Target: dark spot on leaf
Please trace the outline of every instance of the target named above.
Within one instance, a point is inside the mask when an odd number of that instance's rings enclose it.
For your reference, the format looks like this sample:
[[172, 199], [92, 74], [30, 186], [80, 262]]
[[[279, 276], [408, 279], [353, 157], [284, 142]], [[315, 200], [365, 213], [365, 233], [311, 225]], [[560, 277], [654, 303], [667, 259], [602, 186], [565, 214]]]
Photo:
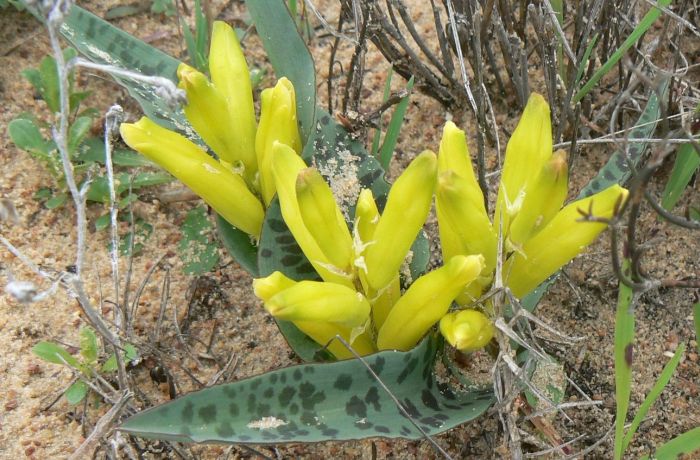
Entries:
[[279, 233], [287, 232], [289, 230], [288, 229], [284, 221], [280, 219], [276, 219], [272, 218], [274, 219], [268, 219], [268, 224], [269, 226], [274, 232]]
[[194, 412], [193, 408], [195, 407], [193, 405], [189, 400], [185, 405], [182, 411], [182, 417], [184, 422], [189, 424], [190, 423], [191, 423], [193, 418]]
[[311, 374], [315, 373], [315, 368], [312, 366], [305, 366], [303, 370], [305, 371], [303, 372], [307, 374]]
[[438, 420], [445, 421], [449, 420], [451, 418], [447, 415], [442, 413], [438, 413], [433, 416], [433, 417]]
[[255, 394], [252, 394], [252, 393], [248, 395], [247, 402], [247, 409], [248, 413], [255, 413], [256, 399], [256, 398]]
[[375, 372], [376, 374], [380, 375], [383, 371], [386, 361], [384, 357], [380, 356], [377, 356], [375, 360], [373, 365], [371, 366]]
[[397, 383], [401, 384], [415, 369], [418, 364], [418, 359], [414, 358], [409, 361], [406, 366], [398, 377], [397, 379]]
[[263, 396], [266, 398], [270, 398], [273, 396], [274, 392], [273, 388], [268, 388], [264, 391]]
[[428, 425], [435, 428], [439, 428], [442, 426], [442, 422], [431, 416], [427, 417], [425, 417], [420, 420], [421, 424]]
[[267, 258], [271, 257], [273, 253], [272, 252], [270, 249], [266, 248], [265, 248], [260, 251], [260, 256], [266, 258]]
[[279, 250], [284, 253], [290, 255], [299, 255], [303, 254], [303, 252], [301, 248], [295, 243], [296, 244], [286, 245], [281, 245], [279, 246]]
[[362, 430], [368, 430], [372, 428], [373, 428], [374, 424], [365, 420], [363, 421], [356, 421], [355, 424], [356, 427]]
[[239, 408], [237, 404], [235, 403], [230, 403], [229, 406], [229, 414], [234, 417], [235, 417], [239, 415]]
[[447, 399], [452, 400], [456, 399], [456, 395], [455, 394], [449, 386], [448, 384], [444, 383], [438, 383], [437, 385], [438, 389], [443, 396]]
[[[299, 369], [295, 369], [293, 373], [293, 377], [295, 381], [297, 381], [301, 380], [302, 376], [302, 374], [300, 370]], [[302, 391], [303, 393], [303, 388]]]
[[374, 430], [380, 433], [384, 433], [387, 434], [391, 432], [391, 431], [388, 427], [379, 425], [374, 426]]
[[280, 382], [283, 384], [285, 384], [287, 380], [287, 376], [286, 373], [282, 373], [280, 377]]
[[435, 411], [439, 411], [440, 410], [438, 402], [434, 395], [428, 390], [424, 389], [421, 394], [421, 398], [424, 404], [431, 409]]
[[633, 344], [629, 343], [625, 348], [625, 362], [627, 366], [631, 367], [633, 362]]
[[299, 436], [307, 436], [309, 435], [309, 431], [305, 430], [297, 430], [296, 435]]
[[226, 396], [231, 399], [235, 398], [236, 394], [236, 391], [233, 385], [224, 385], [220, 388]]
[[403, 404], [404, 408], [410, 417], [414, 419], [422, 416], [420, 412], [410, 399], [406, 398], [403, 400]]
[[338, 434], [338, 430], [330, 428], [325, 428], [320, 432], [325, 436], [331, 438], [335, 438]]
[[614, 181], [615, 179], [615, 175], [609, 170], [605, 170], [603, 174], [603, 176], [606, 180], [610, 181]]
[[271, 406], [268, 404], [264, 404], [260, 403], [262, 404], [258, 404], [256, 410], [256, 414], [259, 416], [269, 416], [269, 415], [271, 411]]
[[292, 244], [296, 245], [296, 241], [293, 236], [294, 235], [288, 234], [282, 234], [275, 237], [275, 240], [278, 244], [283, 245]]
[[290, 403], [292, 398], [296, 392], [296, 389], [290, 386], [286, 386], [280, 393], [278, 398], [279, 402], [282, 407], [286, 407]]
[[289, 412], [291, 415], [295, 415], [298, 413], [299, 409], [299, 408], [298, 404], [294, 403], [292, 403], [289, 407]]
[[368, 390], [364, 400], [368, 405], [372, 405], [375, 411], [380, 412], [381, 410], [381, 405], [377, 386], [372, 386]]
[[334, 387], [341, 390], [345, 390], [349, 389], [353, 381], [352, 375], [348, 374], [340, 374], [336, 379], [335, 384], [334, 382]]
[[328, 115], [324, 115], [320, 118], [319, 122], [324, 126], [327, 126], [330, 122], [330, 118]]
[[206, 423], [211, 423], [216, 420], [217, 412], [216, 406], [214, 404], [210, 404], [199, 409], [198, 413], [200, 418]]
[[410, 433], [411, 435], [411, 429], [410, 429], [406, 426], [402, 426], [400, 432], [401, 435], [404, 436], [408, 436]]
[[217, 435], [223, 438], [228, 438], [232, 437], [235, 433], [231, 426], [228, 422], [222, 422], [216, 429], [216, 431]]
[[256, 379], [250, 384], [250, 388], [253, 390], [255, 390], [261, 385], [262, 381], [262, 379]]
[[286, 255], [280, 259], [280, 263], [284, 266], [286, 267], [290, 267], [295, 265], [299, 263], [302, 259], [303, 258], [299, 255], [293, 255], [289, 254], [291, 255]]
[[276, 374], [271, 374], [270, 377], [270, 381], [273, 385], [274, 384], [276, 383], [278, 379], [278, 375]]
[[316, 414], [314, 412], [306, 411], [301, 414], [300, 419], [301, 422], [307, 425], [315, 425], [318, 423], [316, 418]]
[[345, 411], [347, 415], [352, 416], [356, 416], [360, 418], [365, 418], [367, 415], [367, 409], [365, 403], [356, 396], [354, 396], [347, 402]]

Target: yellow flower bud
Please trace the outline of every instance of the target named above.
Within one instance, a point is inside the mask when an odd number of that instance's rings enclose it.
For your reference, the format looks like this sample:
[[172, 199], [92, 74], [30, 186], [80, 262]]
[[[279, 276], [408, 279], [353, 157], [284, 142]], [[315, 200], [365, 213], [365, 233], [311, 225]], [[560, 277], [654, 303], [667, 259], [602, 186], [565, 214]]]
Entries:
[[291, 147], [275, 142], [273, 146], [273, 156], [272, 169], [283, 218], [293, 236], [305, 255], [322, 279], [351, 287], [354, 286], [347, 274], [335, 270], [333, 264], [329, 261], [304, 222], [297, 198], [296, 189], [297, 178], [299, 174], [307, 166]]
[[561, 208], [567, 195], [568, 181], [568, 169], [566, 151], [558, 150], [545, 165], [536, 180], [529, 183], [525, 189], [525, 195], [522, 207], [511, 223], [509, 237], [511, 244], [519, 246], [543, 228]]
[[379, 220], [379, 212], [373, 197], [371, 189], [363, 189], [360, 193], [356, 206], [355, 213], [355, 221], [354, 225], [356, 233], [360, 239], [362, 244], [365, 244], [372, 240], [375, 231]]
[[440, 320], [440, 330], [444, 338], [454, 347], [462, 351], [473, 351], [484, 347], [492, 338], [494, 334], [494, 328], [490, 320], [482, 313], [476, 310], [467, 309], [457, 312], [449, 313]]
[[316, 168], [308, 168], [301, 171], [298, 176], [296, 186], [297, 199], [304, 224], [318, 245], [328, 261], [340, 271], [344, 271], [348, 273], [352, 272], [353, 242], [347, 224], [336, 202], [331, 189]]
[[217, 154], [220, 159], [232, 164], [241, 161], [233, 155], [238, 149], [239, 140], [235, 137], [234, 131], [229, 128], [233, 123], [225, 98], [208, 80], [206, 76], [182, 62], [178, 68], [179, 87], [185, 90], [187, 97], [187, 102], [183, 110], [189, 122], [207, 145]]
[[278, 293], [293, 286], [296, 282], [279, 271], [276, 271], [264, 278], [258, 278], [253, 280], [253, 289], [256, 296], [265, 302]]
[[384, 323], [389, 313], [400, 297], [401, 296], [400, 283], [400, 278], [398, 274], [379, 294], [371, 302], [374, 324], [377, 329], [380, 329]]
[[132, 124], [125, 123], [121, 125], [120, 130], [122, 137], [127, 144], [172, 174], [198, 195], [220, 215], [234, 226], [251, 235], [258, 237], [261, 229], [264, 213], [261, 203], [248, 189], [243, 179], [209, 156], [200, 148], [183, 136], [168, 130], [143, 117], [139, 122]]
[[474, 187], [479, 188], [475, 181], [471, 183], [456, 174], [451, 170], [447, 170], [439, 175], [436, 193], [436, 208], [443, 255], [443, 260], [448, 260], [456, 255], [482, 254], [485, 259], [485, 273], [489, 273], [496, 267], [497, 238], [482, 202], [476, 202], [469, 196], [474, 194]]
[[338, 360], [347, 359], [351, 359], [356, 356], [339, 340], [332, 340], [338, 335], [342, 337], [359, 355], [364, 356], [376, 352], [376, 349], [370, 337], [365, 333], [361, 334], [354, 339], [356, 340], [351, 340], [352, 333], [351, 329], [337, 324], [312, 321], [295, 321], [294, 325], [305, 334], [322, 346], [328, 345], [328, 349]]
[[550, 110], [546, 101], [540, 94], [532, 93], [523, 113], [507, 145], [494, 218], [494, 229], [498, 235], [501, 217], [503, 221], [503, 235], [507, 234], [511, 219], [520, 210], [527, 183], [536, 177], [552, 154], [552, 140]]
[[255, 148], [257, 156], [261, 194], [267, 206], [275, 195], [274, 177], [272, 171], [272, 147], [275, 141], [291, 146], [299, 155], [302, 149], [297, 123], [295, 94], [293, 85], [288, 79], [283, 77], [279, 80], [274, 88], [264, 90], [261, 95], [261, 110], [260, 121], [256, 135]]
[[430, 208], [436, 181], [437, 161], [435, 154], [430, 151], [425, 151], [415, 158], [391, 187], [385, 208], [380, 218], [373, 236], [373, 242], [366, 250], [365, 260], [367, 268], [367, 280], [371, 288], [378, 292], [393, 280], [397, 273], [418, 233], [424, 225]]
[[355, 290], [339, 284], [325, 282], [304, 280], [300, 281], [269, 298], [265, 303], [265, 307], [271, 315], [279, 319], [291, 321], [315, 321], [339, 324], [350, 328], [363, 325], [369, 320], [370, 308], [369, 302], [363, 295]]
[[257, 170], [257, 162], [255, 151], [256, 124], [249, 70], [234, 30], [224, 22], [217, 21], [213, 23], [209, 60], [209, 70], [213, 84], [226, 102], [231, 123], [225, 128], [236, 141], [230, 153], [232, 158], [243, 163], [245, 170], [245, 176], [249, 179], [254, 177]]
[[484, 266], [484, 259], [482, 255], [464, 256], [458, 255], [449, 260], [447, 264], [421, 277], [415, 281], [393, 307], [380, 330], [377, 339], [377, 345], [380, 350], [387, 349], [407, 350], [415, 346], [428, 330], [446, 314], [453, 300], [463, 289], [465, 285], [473, 281], [480, 273]]
[[521, 298], [530, 292], [549, 276], [571, 260], [596, 239], [598, 234], [606, 228], [606, 223], [588, 222], [579, 222], [582, 217], [579, 211], [591, 212], [593, 216], [601, 218], [611, 218], [617, 206], [621, 204], [628, 195], [628, 191], [616, 184], [592, 196], [573, 202], [565, 207], [538, 233], [523, 244], [522, 250], [513, 254], [504, 267], [504, 275], [508, 277], [506, 284], [517, 298]]
[[486, 214], [483, 192], [478, 184], [472, 165], [468, 150], [465, 133], [461, 130], [452, 122], [448, 121], [444, 126], [443, 133], [440, 144], [438, 159], [438, 176], [447, 171], [453, 171], [464, 183], [468, 198], [477, 209], [481, 209], [481, 213]]

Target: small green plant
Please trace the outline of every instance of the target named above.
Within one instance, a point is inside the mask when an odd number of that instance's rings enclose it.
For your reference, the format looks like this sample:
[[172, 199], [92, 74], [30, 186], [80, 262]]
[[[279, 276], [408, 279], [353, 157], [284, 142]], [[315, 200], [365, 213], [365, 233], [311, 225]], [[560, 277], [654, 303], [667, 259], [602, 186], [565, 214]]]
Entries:
[[218, 245], [213, 236], [213, 226], [208, 218], [206, 208], [201, 205], [189, 211], [181, 228], [182, 234], [182, 238], [178, 247], [180, 256], [184, 263], [184, 272], [189, 274], [200, 275], [213, 269], [219, 261]]
[[[38, 343], [32, 348], [32, 352], [41, 359], [51, 363], [68, 366], [78, 374], [78, 380], [68, 387], [63, 394], [69, 404], [78, 404], [88, 395], [90, 388], [87, 382], [91, 380], [97, 375], [114, 373], [117, 369], [117, 362], [116, 355], [112, 352], [100, 365], [98, 340], [94, 330], [89, 327], [83, 327], [80, 331], [80, 346], [79, 357], [74, 356], [64, 347], [54, 342], [44, 341]], [[123, 359], [128, 362], [133, 362], [137, 360], [138, 354], [135, 347], [129, 343], [124, 346]]]
[[176, 12], [176, 8], [175, 4], [173, 0], [152, 0], [151, 9], [151, 13], [164, 14], [167, 16], [173, 16]]

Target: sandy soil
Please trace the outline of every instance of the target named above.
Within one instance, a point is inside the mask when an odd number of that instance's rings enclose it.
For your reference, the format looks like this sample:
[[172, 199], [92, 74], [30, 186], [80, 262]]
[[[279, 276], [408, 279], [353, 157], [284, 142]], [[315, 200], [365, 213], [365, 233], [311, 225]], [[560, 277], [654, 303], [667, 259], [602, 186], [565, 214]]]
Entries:
[[[163, 279], [170, 274], [169, 300], [161, 343], [168, 357], [149, 356], [131, 372], [140, 389], [154, 403], [168, 401], [168, 385], [156, 383], [150, 376], [163, 364], [173, 375], [179, 393], [200, 387], [193, 378], [205, 384], [229, 359], [234, 359], [225, 379], [238, 379], [297, 362], [292, 353], [250, 290], [251, 277], [223, 252], [219, 268], [199, 279], [182, 274], [182, 264], [173, 247], [180, 237], [178, 227], [192, 203], [163, 206], [156, 201], [139, 201], [134, 210], [155, 227], [142, 255], [133, 259], [132, 290], [141, 283], [152, 264], [161, 259], [138, 304], [136, 335], [146, 340], [158, 317]], [[73, 379], [69, 370], [41, 361], [29, 351], [41, 339], [77, 346], [79, 329], [86, 324], [75, 301], [60, 291], [46, 300], [25, 306], [4, 295], [0, 299], [0, 376], [0, 458], [60, 458], [69, 455], [85, 438], [84, 426], [91, 426], [108, 407], [71, 407], [62, 399], [52, 404]], [[35, 99], [30, 84], [20, 77], [20, 70], [36, 65], [49, 50], [44, 32], [32, 17], [9, 8], [0, 11], [0, 198], [9, 199], [19, 211], [19, 224], [0, 223], [1, 234], [42, 268], [62, 270], [74, 262], [76, 234], [72, 207], [48, 211], [32, 197], [40, 187], [52, 185], [51, 177], [30, 156], [12, 145], [4, 127], [23, 111], [48, 115], [44, 103]], [[586, 338], [579, 347], [548, 345], [546, 350], [559, 359], [574, 382], [602, 405], [568, 412], [569, 421], [558, 415], [552, 422], [562, 439], [587, 435], [586, 446], [608, 431], [614, 416], [613, 332], [617, 282], [609, 268], [608, 243], [604, 237], [592, 250], [572, 263], [537, 309], [539, 316], [566, 334]], [[631, 458], [700, 424], [699, 365], [690, 309], [698, 294], [677, 289], [643, 295], [638, 304], [635, 376], [631, 412], [638, 407], [673, 350], [681, 343], [687, 344], [687, 352], [671, 382], [640, 429], [629, 451]], [[670, 276], [699, 273], [700, 245], [696, 235], [673, 228], [651, 216], [646, 216], [639, 234], [650, 243], [649, 271]], [[258, 449], [269, 456], [317, 458], [427, 458], [436, 456], [428, 443], [378, 440], [314, 445], [294, 445]], [[392, 173], [426, 147], [437, 149], [440, 130], [448, 114], [436, 102], [418, 95], [412, 97]], [[489, 412], [474, 422], [437, 437], [439, 442], [458, 458], [508, 458], [495, 413]], [[89, 230], [86, 287], [95, 304], [114, 297], [107, 247], [108, 232]], [[116, 21], [118, 26], [177, 56], [181, 51], [174, 19], [146, 13]], [[123, 104], [132, 118], [138, 117], [138, 108], [115, 83], [83, 72], [79, 80], [94, 92], [89, 103], [102, 110], [115, 102]], [[612, 152], [610, 148], [585, 148], [576, 161], [571, 182], [572, 196], [591, 177]], [[377, 105], [387, 66], [379, 54], [370, 49], [366, 82], [366, 109]], [[6, 283], [11, 273], [16, 279], [34, 280], [43, 290], [50, 287], [3, 248], [0, 252], [0, 283]], [[189, 308], [191, 319], [189, 343], [198, 360], [189, 359], [173, 335], [171, 319], [176, 313], [182, 322]], [[193, 450], [204, 458], [250, 458], [253, 454], [241, 447], [205, 446]], [[495, 106], [503, 132], [511, 132], [518, 115], [511, 101], [501, 100]], [[319, 38], [312, 46], [321, 82], [327, 71], [328, 38]], [[240, 15], [239, 5], [217, 5], [221, 17], [231, 21]], [[256, 65], [266, 65], [254, 36], [248, 43]], [[608, 440], [590, 458], [608, 458], [611, 445]], [[99, 14], [105, 11], [105, 5], [87, 1], [84, 6]], [[92, 204], [89, 210], [92, 220], [104, 210]], [[565, 396], [572, 401], [580, 398], [570, 385]], [[469, 115], [465, 115], [463, 124], [475, 139]], [[166, 458], [166, 454], [150, 453], [148, 458]], [[523, 428], [539, 437], [535, 429], [524, 423]], [[699, 196], [696, 188], [686, 202]], [[127, 272], [126, 260], [122, 260], [122, 274]], [[322, 99], [326, 97], [325, 88], [318, 90]], [[103, 302], [105, 313], [109, 313], [109, 304]]]

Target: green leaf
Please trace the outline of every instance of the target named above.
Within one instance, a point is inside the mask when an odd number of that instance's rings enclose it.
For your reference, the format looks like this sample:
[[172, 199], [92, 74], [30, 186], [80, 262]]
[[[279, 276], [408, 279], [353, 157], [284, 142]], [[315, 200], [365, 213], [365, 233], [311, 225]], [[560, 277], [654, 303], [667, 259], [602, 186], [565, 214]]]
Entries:
[[122, 237], [119, 246], [119, 253], [124, 256], [129, 256], [132, 245], [132, 239], [133, 241], [133, 256], [140, 254], [143, 248], [144, 244], [150, 237], [153, 231], [153, 226], [142, 219], [137, 218], [131, 231]]
[[[93, 62], [112, 65], [147, 75], [161, 76], [177, 82], [176, 72], [179, 61], [112, 25], [78, 6], [72, 6], [61, 28], [62, 34], [78, 51]], [[170, 108], [166, 100], [158, 95], [155, 87], [120, 77], [113, 78], [128, 90], [131, 96], [137, 100], [146, 115], [153, 120], [165, 127], [180, 131], [186, 131], [187, 123], [181, 108]]]
[[[659, 460], [673, 460], [681, 458], [682, 455], [686, 454], [690, 454], [700, 450], [700, 427], [698, 427], [686, 432], [663, 444], [656, 449], [653, 458]], [[649, 460], [650, 457], [647, 455], [641, 458], [643, 460]]]
[[73, 405], [77, 404], [83, 400], [87, 394], [89, 390], [89, 388], [87, 384], [80, 380], [79, 380], [74, 383], [65, 391], [64, 395], [66, 399], [69, 404]]
[[149, 8], [148, 2], [142, 2], [134, 4], [126, 5], [118, 5], [110, 8], [105, 12], [104, 17], [105, 20], [112, 20], [135, 15], [147, 11]]
[[93, 122], [92, 118], [87, 116], [81, 116], [76, 119], [70, 127], [68, 139], [68, 151], [71, 156], [75, 155], [80, 145], [88, 134]]
[[[371, 148], [371, 154], [376, 157], [378, 154], [379, 150], [382, 131], [382, 122], [381, 117], [378, 120], [378, 126], [374, 133], [373, 140]], [[387, 76], [384, 87], [383, 94], [382, 103], [385, 103], [389, 98], [391, 90], [391, 83], [393, 76], [393, 67], [390, 67]]]
[[[623, 185], [632, 175], [630, 164], [635, 167], [639, 164], [648, 145], [647, 139], [651, 138], [660, 119], [661, 110], [656, 91], [651, 91], [646, 105], [634, 128], [629, 132], [626, 152], [615, 152], [594, 178], [582, 189], [577, 199], [593, 195], [615, 184]], [[658, 93], [665, 99], [669, 86], [669, 78], [664, 78], [660, 85]]]
[[410, 94], [414, 84], [414, 77], [412, 76], [408, 82], [407, 87], [408, 94], [397, 104], [389, 124], [381, 147], [379, 153], [380, 163], [385, 170], [388, 169], [398, 138], [408, 105]]
[[677, 348], [671, 360], [667, 363], [653, 387], [642, 403], [624, 437], [622, 444], [622, 452], [627, 448], [633, 436], [636, 432], [639, 426], [646, 416], [649, 410], [659, 397], [664, 389], [668, 384], [676, 369], [685, 350], [685, 344], [680, 344]]
[[43, 187], [36, 191], [33, 197], [36, 201], [41, 201], [45, 200], [49, 198], [53, 195], [53, 191], [49, 188], [47, 187]]
[[645, 15], [640, 22], [622, 44], [610, 57], [601, 68], [597, 70], [588, 82], [578, 91], [573, 100], [574, 104], [578, 102], [595, 87], [599, 80], [609, 72], [620, 60], [624, 55], [644, 34], [656, 21], [662, 13], [661, 8], [667, 7], [671, 4], [672, 0], [659, 0], [656, 7], [652, 7]]
[[80, 343], [81, 355], [84, 357], [87, 364], [91, 364], [97, 362], [98, 352], [98, 344], [96, 335], [93, 329], [89, 327], [83, 327], [80, 331]]
[[79, 368], [80, 364], [78, 360], [69, 353], [66, 349], [55, 343], [46, 341], [41, 341], [32, 348], [32, 351], [35, 355], [44, 360], [51, 363], [64, 365], [67, 364], [72, 367]]
[[217, 214], [216, 219], [218, 236], [227, 251], [238, 264], [254, 277], [259, 277], [258, 262], [258, 251], [251, 238], [248, 234], [234, 227], [223, 218]]
[[60, 193], [53, 196], [45, 202], [45, 207], [48, 209], [55, 209], [60, 207], [64, 205], [67, 201], [67, 193]]
[[698, 351], [700, 351], [700, 302], [696, 302], [693, 307], [693, 314], [694, 320], [695, 334], [697, 345]]
[[[174, 179], [169, 174], [162, 172], [155, 173], [151, 172], [144, 172], [131, 176], [127, 173], [120, 173], [115, 176], [116, 193], [118, 197], [129, 190], [137, 191], [144, 187], [164, 184], [172, 181]], [[109, 203], [110, 199], [108, 178], [103, 176], [95, 178], [92, 182], [86, 196], [87, 200], [96, 202]]]
[[152, 0], [151, 9], [152, 13], [164, 14], [167, 16], [171, 16], [176, 13], [176, 9], [173, 0]]
[[20, 148], [27, 151], [31, 154], [38, 155], [41, 160], [46, 160], [49, 156], [53, 146], [53, 142], [45, 140], [35, 123], [26, 119], [15, 119], [8, 124], [8, 130], [11, 140]]
[[[96, 137], [87, 137], [80, 147], [77, 159], [78, 161], [105, 164], [105, 156], [104, 139]], [[120, 166], [131, 167], [154, 166], [152, 162], [145, 157], [131, 150], [119, 149], [112, 150], [112, 164]]]
[[314, 129], [316, 102], [315, 68], [313, 60], [303, 40], [299, 34], [294, 20], [290, 15], [283, 0], [247, 0], [246, 5], [255, 25], [258, 34], [278, 78], [283, 76], [288, 78], [294, 85], [296, 95], [297, 115], [300, 125], [302, 143], [306, 144]]
[[189, 211], [181, 228], [182, 236], [178, 246], [180, 257], [184, 264], [184, 273], [198, 275], [208, 272], [218, 263], [219, 259], [218, 247], [212, 240], [211, 236], [212, 230], [212, 225], [208, 218], [205, 206], [199, 206]]
[[42, 98], [45, 101], [52, 113], [56, 113], [60, 111], [59, 88], [56, 61], [52, 56], [45, 56], [40, 63], [39, 69], [40, 81], [40, 86], [37, 88]]
[[[374, 437], [420, 439], [423, 435], [399, 410], [394, 402], [358, 359], [330, 363], [294, 366], [232, 383], [211, 387], [182, 397], [161, 406], [144, 411], [128, 419], [119, 429], [130, 434], [173, 441], [272, 444], [288, 442], [303, 442], [336, 441]], [[477, 417], [493, 403], [492, 388], [474, 388], [464, 394], [435, 379], [433, 369], [437, 346], [435, 339], [427, 339], [410, 352], [385, 351], [364, 358], [367, 363], [391, 391], [416, 423], [429, 434], [437, 434]]]
[[113, 352], [103, 364], [100, 370], [104, 373], [110, 373], [116, 371], [118, 367], [116, 356]]
[[[618, 301], [616, 309], [614, 345], [616, 402], [617, 404], [615, 424], [614, 456], [616, 460], [621, 459], [624, 452], [624, 430], [631, 392], [633, 352], [635, 329], [635, 320], [633, 310], [633, 290], [620, 281], [618, 291]], [[629, 273], [630, 260], [624, 260], [622, 269], [624, 273]]]
[[111, 218], [110, 213], [105, 213], [97, 218], [94, 223], [95, 225], [95, 229], [96, 231], [100, 231], [106, 228], [110, 225]]
[[664, 190], [661, 203], [663, 208], [670, 211], [676, 204], [700, 165], [700, 154], [691, 143], [680, 146], [677, 152], [674, 165], [668, 181]]

